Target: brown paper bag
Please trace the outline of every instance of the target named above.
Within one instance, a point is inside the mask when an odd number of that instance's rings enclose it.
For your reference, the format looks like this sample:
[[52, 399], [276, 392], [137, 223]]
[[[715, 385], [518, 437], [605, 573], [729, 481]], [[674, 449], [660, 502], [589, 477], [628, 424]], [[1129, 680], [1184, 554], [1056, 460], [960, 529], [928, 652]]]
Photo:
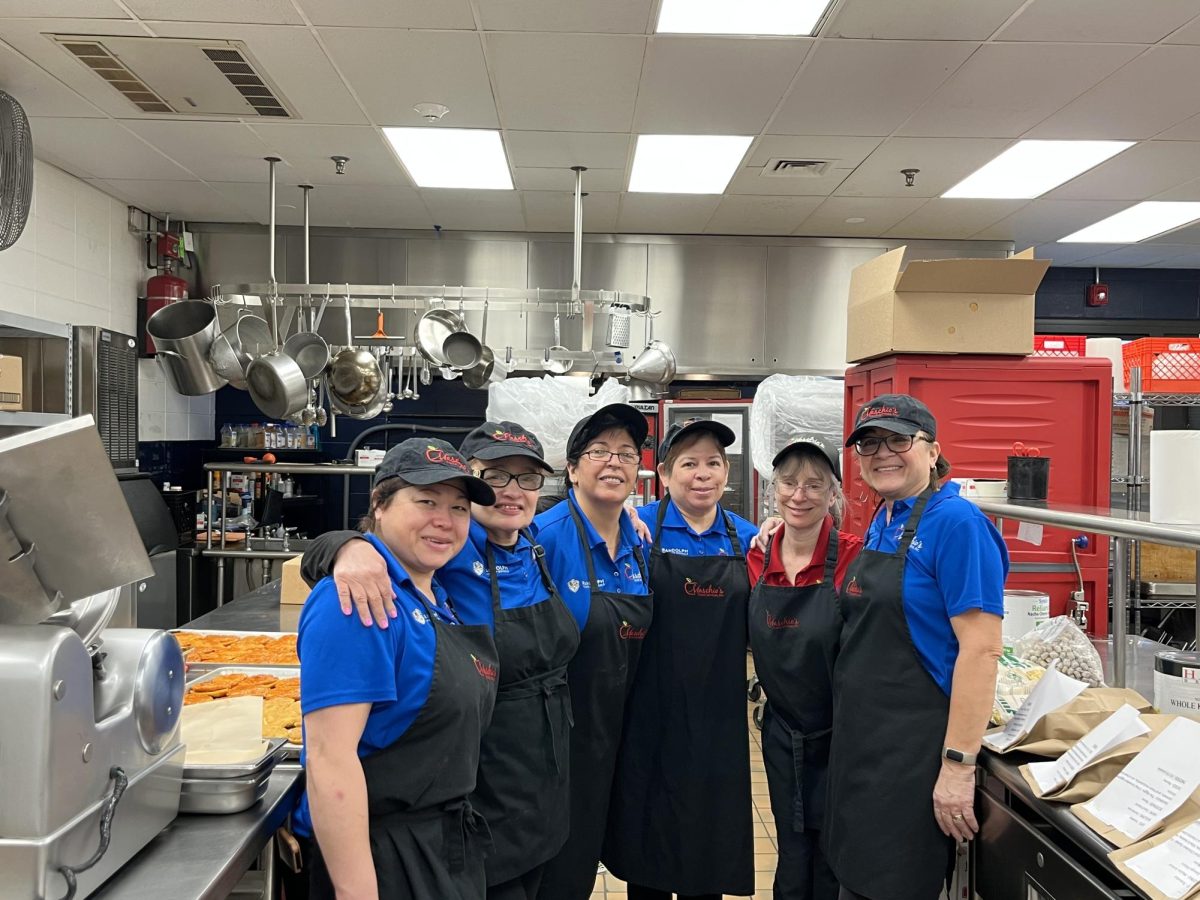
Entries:
[[248, 696], [232, 698], [222, 698], [209, 703], [185, 706], [181, 714], [181, 742], [186, 744], [185, 765], [230, 765], [253, 761], [266, 753], [269, 743], [262, 738], [262, 717], [263, 701], [261, 697]]
[[[1160, 891], [1127, 865], [1128, 860], [1171, 839], [1177, 833], [1193, 823], [1194, 819], [1181, 823], [1163, 831], [1153, 837], [1110, 852], [1109, 857], [1115, 866], [1134, 884], [1153, 900], [1169, 900], [1168, 896]], [[1191, 900], [1191, 898], [1200, 898], [1200, 887], [1185, 896], [1184, 900]]]
[[1043, 795], [1037, 782], [1029, 771], [1028, 765], [1020, 765], [1019, 771], [1035, 795], [1047, 800], [1065, 803], [1079, 803], [1088, 801], [1097, 794], [1143, 749], [1174, 720], [1175, 716], [1154, 714], [1142, 714], [1139, 718], [1150, 728], [1150, 732], [1122, 743], [1099, 756], [1081, 769], [1069, 783], [1058, 790]]
[[1072, 813], [1100, 836], [1118, 848], [1128, 847], [1160, 833], [1191, 822], [1200, 817], [1200, 790], [1197, 790], [1176, 810], [1137, 841], [1132, 840], [1123, 833], [1101, 821], [1084, 808], [1082, 804], [1076, 804], [1069, 807]]
[[1143, 713], [1152, 712], [1152, 704], [1131, 688], [1087, 688], [1070, 702], [1051, 712], [1035, 723], [1030, 732], [1005, 751], [991, 751], [1005, 753], [1016, 751], [1052, 759], [1058, 758], [1077, 741], [1123, 705], [1128, 704]]

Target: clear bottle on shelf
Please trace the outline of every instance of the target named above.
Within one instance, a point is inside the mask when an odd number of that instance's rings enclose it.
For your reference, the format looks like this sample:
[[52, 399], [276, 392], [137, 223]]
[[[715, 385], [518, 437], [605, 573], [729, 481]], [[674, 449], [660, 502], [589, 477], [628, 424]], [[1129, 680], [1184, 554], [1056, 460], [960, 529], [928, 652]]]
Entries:
[[220, 435], [220, 446], [224, 448], [232, 447], [236, 447], [235, 434], [233, 426], [227, 423], [221, 428]]

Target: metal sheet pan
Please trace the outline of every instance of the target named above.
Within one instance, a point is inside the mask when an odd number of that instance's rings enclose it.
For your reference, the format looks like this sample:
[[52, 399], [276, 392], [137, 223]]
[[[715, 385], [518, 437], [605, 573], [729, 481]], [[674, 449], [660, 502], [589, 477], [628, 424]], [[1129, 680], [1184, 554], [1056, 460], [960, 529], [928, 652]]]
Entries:
[[[239, 664], [235, 666], [223, 666], [203, 671], [197, 671], [199, 667], [189, 665], [189, 676], [195, 674], [195, 678], [190, 676], [185, 686], [185, 692], [199, 683], [210, 680], [222, 675], [233, 674], [258, 675], [274, 675], [280, 678], [292, 678], [300, 676], [298, 667], [276, 666], [256, 666]], [[289, 742], [284, 744], [284, 759], [298, 759], [302, 748], [301, 744]]]
[[197, 814], [231, 814], [244, 811], [259, 802], [266, 793], [271, 777], [271, 769], [266, 769], [261, 774], [248, 778], [224, 779], [182, 779], [179, 812]]
[[[274, 668], [291, 668], [289, 675], [279, 677], [294, 677], [298, 674], [299, 661], [293, 664], [271, 663], [257, 663], [222, 661], [209, 661], [203, 662], [187, 660], [190, 651], [184, 653], [189, 672], [209, 673], [219, 669], [232, 667], [236, 669], [251, 668], [255, 670], [252, 674], [269, 674], [268, 670]], [[247, 631], [235, 630], [175, 628], [170, 630], [172, 634], [222, 635], [233, 637], [260, 637], [266, 635], [274, 638], [289, 636], [297, 636], [297, 632]]]
[[185, 757], [183, 776], [184, 780], [243, 779], [259, 776], [265, 770], [273, 769], [276, 763], [284, 757], [288, 741], [284, 738], [266, 738], [268, 746], [262, 755], [256, 759], [246, 763], [213, 765], [199, 764], [188, 764]]

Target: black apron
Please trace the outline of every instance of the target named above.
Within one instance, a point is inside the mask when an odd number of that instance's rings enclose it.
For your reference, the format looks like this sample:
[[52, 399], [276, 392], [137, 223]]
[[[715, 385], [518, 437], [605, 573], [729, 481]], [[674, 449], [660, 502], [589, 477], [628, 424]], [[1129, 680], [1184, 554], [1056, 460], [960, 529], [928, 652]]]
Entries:
[[[824, 826], [833, 706], [832, 676], [842, 625], [835, 584], [839, 547], [837, 528], [830, 527], [822, 581], [801, 587], [767, 585], [764, 580], [771, 561], [774, 537], [767, 543], [762, 572], [751, 594], [749, 605], [749, 637], [756, 673], [767, 696], [761, 740], [777, 834], [786, 828], [793, 836], [821, 830]], [[777, 872], [775, 889], [778, 900], [835, 900], [839, 887], [821, 865], [810, 880], [804, 872]], [[781, 846], [788, 835], [779, 834]]]
[[489, 541], [485, 548], [490, 577], [495, 639], [500, 666], [500, 678], [494, 714], [482, 741], [477, 787], [471, 801], [488, 822], [494, 846], [486, 861], [488, 886], [510, 881], [540, 866], [560, 849], [568, 833], [569, 737], [571, 725], [571, 701], [565, 672], [580, 643], [578, 625], [555, 587], [546, 568], [543, 548], [526, 535], [550, 597], [536, 604], [502, 609], [494, 552]]
[[654, 624], [646, 639], [626, 713], [603, 854], [606, 868], [628, 883], [686, 895], [754, 893], [753, 823], [746, 702], [746, 612], [750, 586], [745, 561], [732, 519], [718, 507], [733, 549], [733, 556], [684, 556], [661, 551], [667, 499], [658, 508], [656, 535], [650, 558], [650, 584], [655, 597]]
[[923, 665], [912, 642], [903, 606], [903, 578], [907, 553], [932, 492], [927, 490], [916, 500], [894, 554], [865, 548], [851, 565], [839, 596], [844, 620], [842, 643], [834, 668], [834, 726], [830, 762], [826, 856], [843, 887], [874, 900], [937, 900], [954, 852], [954, 842], [942, 833], [934, 817], [932, 794], [940, 770], [941, 754], [949, 712], [949, 699]]
[[567, 669], [574, 713], [574, 726], [571, 733], [570, 834], [560, 853], [547, 863], [538, 896], [542, 900], [588, 900], [593, 890], [604, 837], [614, 771], [621, 736], [625, 706], [639, 662], [639, 656], [653, 617], [653, 596], [649, 591], [645, 563], [640, 546], [634, 551], [648, 594], [628, 594], [596, 591], [596, 572], [584, 524], [572, 503], [571, 513], [583, 550], [591, 592], [589, 612], [578, 651]]
[[[491, 718], [498, 678], [495, 644], [489, 627], [444, 624], [422, 597], [421, 602], [437, 635], [432, 683], [425, 704], [404, 734], [393, 745], [361, 759], [367, 787], [370, 844], [380, 897], [392, 900], [482, 900], [485, 896], [484, 858], [490, 845], [487, 824], [467, 800], [476, 785], [480, 740]], [[335, 898], [335, 892], [315, 841], [309, 891], [312, 898]]]

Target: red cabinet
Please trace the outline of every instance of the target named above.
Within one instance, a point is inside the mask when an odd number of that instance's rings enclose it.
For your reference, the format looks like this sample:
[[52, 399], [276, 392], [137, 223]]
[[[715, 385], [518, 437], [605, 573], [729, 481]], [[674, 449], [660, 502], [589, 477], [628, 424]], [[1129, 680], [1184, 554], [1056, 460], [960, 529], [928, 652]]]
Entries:
[[[1108, 359], [968, 356], [903, 355], [867, 362], [848, 369], [845, 384], [845, 426], [848, 434], [858, 407], [871, 398], [886, 393], [908, 393], [926, 402], [936, 418], [943, 455], [952, 463], [951, 477], [1005, 478], [1012, 445], [1017, 440], [1051, 458], [1048, 502], [1058, 505], [1108, 508], [1110, 497], [1112, 374]], [[1039, 546], [1016, 539], [1018, 523], [1005, 521], [1003, 532], [1014, 564], [1070, 565], [1070, 542], [1075, 534], [1059, 529], [1045, 529]], [[863, 533], [879, 500], [862, 480], [854, 453], [844, 454], [847, 530]], [[1108, 564], [1108, 539], [1090, 534], [1087, 548], [1078, 552], [1088, 586], [1106, 583]], [[1036, 573], [1023, 572], [1020, 586], [1035, 587]], [[1105, 615], [1093, 626], [1098, 634], [1106, 632]], [[1106, 591], [1102, 588], [1099, 609], [1106, 609]]]

